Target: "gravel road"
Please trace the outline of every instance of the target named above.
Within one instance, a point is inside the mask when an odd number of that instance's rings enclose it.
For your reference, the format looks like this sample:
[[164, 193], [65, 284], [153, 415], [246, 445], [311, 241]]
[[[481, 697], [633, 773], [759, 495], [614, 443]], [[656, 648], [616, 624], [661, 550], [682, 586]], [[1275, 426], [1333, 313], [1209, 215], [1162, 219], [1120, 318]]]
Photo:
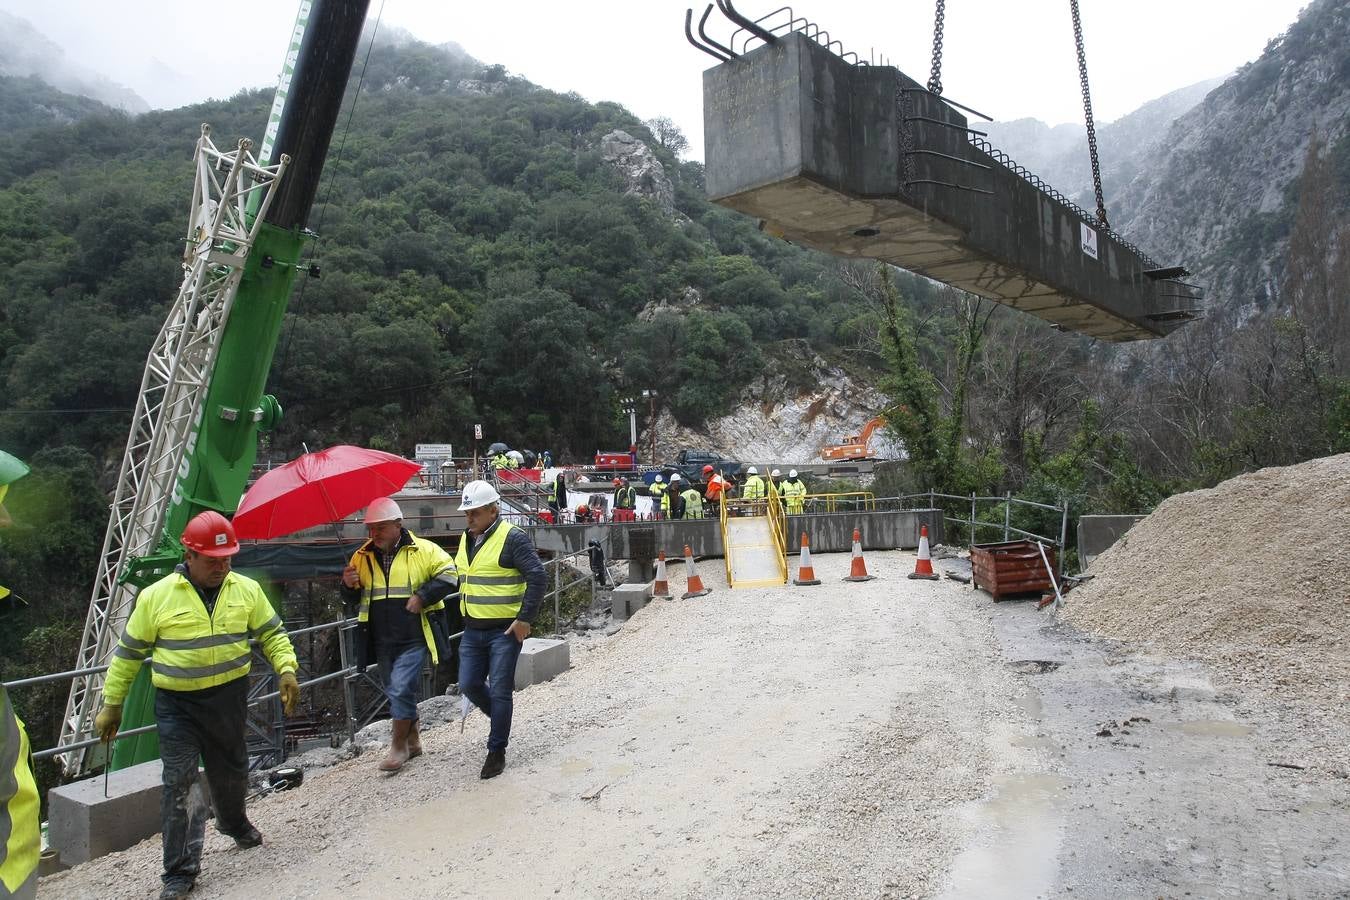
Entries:
[[[895, 551], [867, 555], [875, 581], [847, 585], [848, 555], [814, 555], [820, 587], [729, 591], [718, 559], [699, 565], [711, 596], [651, 604], [609, 641], [573, 653], [573, 669], [552, 682], [519, 692], [507, 772], [491, 782], [478, 780], [487, 722], [481, 715], [427, 732], [427, 754], [395, 777], [377, 775], [373, 753], [309, 774], [301, 790], [258, 800], [250, 814], [268, 839], [261, 849], [242, 851], [209, 832], [197, 894], [202, 897], [531, 897], [1013, 897], [1226, 896], [1332, 896], [1346, 888], [1347, 781], [1267, 763], [1288, 759], [1272, 714], [1214, 688], [1195, 664], [1148, 660], [1119, 645], [1089, 639], [1026, 604], [997, 604], [955, 582], [908, 581], [914, 556]], [[158, 838], [42, 881], [42, 897], [152, 897], [158, 886]]]

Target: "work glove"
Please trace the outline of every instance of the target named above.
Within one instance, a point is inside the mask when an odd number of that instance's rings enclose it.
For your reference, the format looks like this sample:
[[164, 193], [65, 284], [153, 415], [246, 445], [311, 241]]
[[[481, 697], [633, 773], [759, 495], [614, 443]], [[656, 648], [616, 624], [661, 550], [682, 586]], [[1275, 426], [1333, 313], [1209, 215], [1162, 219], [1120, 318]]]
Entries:
[[111, 742], [118, 732], [122, 719], [122, 705], [103, 705], [95, 716], [94, 730], [104, 742]]
[[289, 671], [280, 675], [279, 686], [280, 697], [283, 707], [284, 715], [288, 717], [292, 715], [295, 705], [299, 698], [300, 690], [296, 675]]

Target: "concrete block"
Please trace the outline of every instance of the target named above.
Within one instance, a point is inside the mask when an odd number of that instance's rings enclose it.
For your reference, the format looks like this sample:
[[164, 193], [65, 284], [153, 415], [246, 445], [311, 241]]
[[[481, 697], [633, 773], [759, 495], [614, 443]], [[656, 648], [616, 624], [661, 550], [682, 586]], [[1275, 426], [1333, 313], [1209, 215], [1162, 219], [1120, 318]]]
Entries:
[[52, 788], [49, 792], [49, 839], [51, 847], [58, 851], [63, 864], [73, 866], [115, 851], [123, 850], [159, 832], [161, 828], [160, 811], [162, 767], [158, 759], [111, 773], [108, 778], [108, 797], [104, 798], [104, 778], [99, 776]]
[[627, 582], [615, 587], [612, 593], [612, 605], [611, 609], [612, 617], [615, 621], [625, 621], [650, 602], [652, 595], [652, 584], [648, 582]]
[[570, 649], [567, 641], [555, 639], [526, 638], [515, 671], [514, 690], [520, 690], [531, 685], [550, 680], [568, 669], [570, 662]]

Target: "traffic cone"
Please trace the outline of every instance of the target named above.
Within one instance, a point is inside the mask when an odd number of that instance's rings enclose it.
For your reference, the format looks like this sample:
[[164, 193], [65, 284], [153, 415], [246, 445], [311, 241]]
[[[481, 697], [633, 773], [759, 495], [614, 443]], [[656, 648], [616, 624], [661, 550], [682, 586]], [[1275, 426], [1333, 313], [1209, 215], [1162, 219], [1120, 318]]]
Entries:
[[653, 583], [652, 598], [668, 600], [673, 599], [669, 589], [666, 570], [666, 561], [664, 551], [659, 551], [656, 566], [655, 579]]
[[842, 580], [856, 582], [872, 580], [876, 577], [869, 575], [866, 568], [861, 546], [861, 538], [860, 531], [855, 528], [853, 532], [851, 572]]
[[704, 596], [711, 592], [711, 588], [705, 588], [700, 577], [697, 573], [691, 549], [687, 544], [684, 549], [687, 577], [687, 591], [681, 595], [681, 599], [686, 599]]
[[797, 578], [792, 582], [798, 586], [809, 586], [821, 584], [820, 580], [816, 578], [811, 560], [808, 534], [804, 531], [802, 535], [800, 553], [799, 568]]
[[908, 575], [908, 579], [923, 580], [939, 580], [939, 576], [933, 570], [929, 545], [927, 524], [921, 524], [917, 561], [915, 571]]

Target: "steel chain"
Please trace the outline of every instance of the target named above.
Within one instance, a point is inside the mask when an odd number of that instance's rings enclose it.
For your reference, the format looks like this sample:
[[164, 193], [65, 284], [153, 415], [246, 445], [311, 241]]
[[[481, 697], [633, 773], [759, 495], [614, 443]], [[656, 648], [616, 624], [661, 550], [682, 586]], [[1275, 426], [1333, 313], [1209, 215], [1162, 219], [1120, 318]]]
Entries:
[[1082, 96], [1085, 113], [1087, 138], [1097, 206], [1096, 216], [1103, 227], [1109, 229], [1103, 194], [1094, 121], [1090, 96], [1090, 92], [1078, 0], [1070, 0], [1072, 20], [1080, 78]]
[[945, 0], [936, 0], [935, 24], [934, 29], [931, 72], [927, 87], [930, 92], [940, 95], [942, 93], [941, 72], [943, 45], [943, 36], [945, 12]]

